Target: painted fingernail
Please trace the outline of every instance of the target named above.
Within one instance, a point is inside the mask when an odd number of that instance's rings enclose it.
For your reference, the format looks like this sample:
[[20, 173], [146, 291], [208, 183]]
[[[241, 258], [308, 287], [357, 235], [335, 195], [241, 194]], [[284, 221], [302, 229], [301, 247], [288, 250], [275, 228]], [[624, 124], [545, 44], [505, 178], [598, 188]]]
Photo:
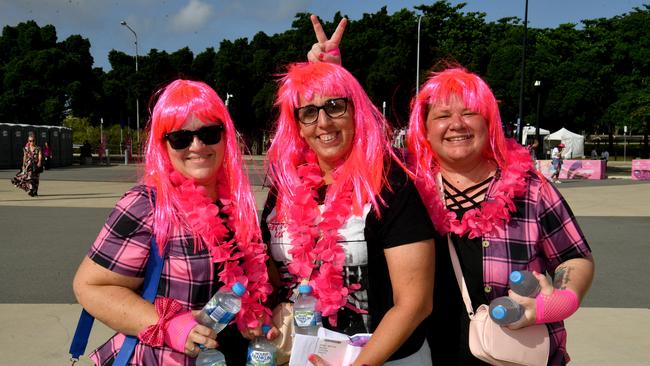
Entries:
[[311, 354], [308, 358], [308, 359], [310, 362], [314, 362], [318, 359], [317, 358], [315, 354]]
[[324, 58], [324, 54], [322, 53], [320, 53], [318, 57], [320, 59], [318, 60], [323, 60]]

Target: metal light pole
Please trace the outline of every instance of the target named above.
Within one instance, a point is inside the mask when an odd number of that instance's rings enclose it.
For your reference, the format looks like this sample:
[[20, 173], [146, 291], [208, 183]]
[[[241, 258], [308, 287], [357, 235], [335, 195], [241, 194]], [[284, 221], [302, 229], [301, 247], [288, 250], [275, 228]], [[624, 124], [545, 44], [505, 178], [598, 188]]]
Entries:
[[[135, 38], [135, 65], [136, 75], [138, 72], [138, 40], [137, 33], [128, 25], [126, 21], [122, 20], [120, 24], [128, 28], [133, 34]], [[139, 111], [139, 98], [136, 92], [136, 127], [137, 143], [140, 144], [140, 136]]]
[[230, 98], [234, 98], [234, 95], [229, 93], [227, 93], [226, 96], [225, 105], [227, 109], [229, 105], [229, 102]]
[[517, 120], [516, 131], [516, 137], [519, 142], [521, 139], [521, 130], [523, 111], [523, 98], [524, 90], [525, 72], [526, 56], [527, 34], [528, 12], [528, 0], [526, 0], [525, 3], [524, 33], [523, 42], [523, 47], [522, 54], [520, 86], [519, 105], [519, 112]]
[[[540, 80], [535, 80], [534, 85], [534, 86], [537, 91], [537, 101], [536, 122], [536, 126], [535, 139], [538, 143], [539, 144], [540, 143], [539, 139], [540, 135], [539, 131], [540, 129], [540, 117], [541, 85], [542, 85]], [[535, 152], [538, 156], [542, 156], [540, 155], [539, 154], [540, 147], [538, 144], [537, 151]]]
[[417, 56], [416, 65], [416, 96], [419, 92], [419, 80], [420, 58], [420, 36], [421, 24], [421, 20], [423, 16], [421, 13], [418, 17], [417, 36], [417, 45], [416, 58]]

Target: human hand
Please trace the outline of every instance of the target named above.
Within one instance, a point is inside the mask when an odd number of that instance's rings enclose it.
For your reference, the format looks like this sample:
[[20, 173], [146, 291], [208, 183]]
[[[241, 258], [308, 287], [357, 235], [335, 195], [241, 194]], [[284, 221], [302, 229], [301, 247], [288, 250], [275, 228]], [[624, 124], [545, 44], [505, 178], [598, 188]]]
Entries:
[[217, 348], [216, 333], [210, 328], [197, 323], [195, 319], [195, 315], [196, 311], [187, 311], [179, 313], [169, 320], [164, 326], [164, 343], [171, 348], [179, 352], [184, 353], [191, 357], [196, 357], [200, 351], [199, 345], [207, 348]]
[[[254, 328], [247, 328], [245, 331], [241, 332], [242, 336], [250, 341], [256, 337], [264, 335], [262, 329], [262, 324], [261, 324]], [[270, 341], [276, 338], [281, 334], [278, 328], [272, 325], [271, 328], [266, 335], [266, 339]]]
[[[537, 324], [536, 323], [536, 298], [533, 298], [519, 295], [510, 289], [507, 294], [518, 303], [524, 307], [524, 316], [518, 321], [509, 325], [507, 327], [514, 330]], [[533, 270], [533, 274], [540, 284], [540, 293], [546, 295], [550, 295], [553, 293], [554, 289], [548, 278], [544, 275]]]
[[310, 17], [317, 41], [312, 47], [307, 56], [310, 62], [327, 62], [340, 65], [342, 60], [340, 54], [339, 45], [344, 31], [348, 22], [347, 18], [342, 18], [332, 36], [328, 39], [317, 16], [312, 14]]
[[201, 350], [202, 349], [213, 349], [219, 346], [216, 340], [217, 335], [212, 328], [207, 327], [200, 324], [197, 324], [190, 332], [187, 338], [185, 346], [185, 354], [191, 357], [197, 357]]
[[317, 355], [315, 354], [311, 354], [308, 358], [308, 360], [312, 365], [319, 366], [330, 366], [328, 363]]

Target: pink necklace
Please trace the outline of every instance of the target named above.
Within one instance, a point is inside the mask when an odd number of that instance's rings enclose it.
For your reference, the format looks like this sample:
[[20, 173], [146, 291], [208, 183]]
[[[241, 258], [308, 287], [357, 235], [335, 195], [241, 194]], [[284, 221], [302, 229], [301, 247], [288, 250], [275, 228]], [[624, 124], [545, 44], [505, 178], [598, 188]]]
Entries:
[[[206, 187], [196, 185], [191, 179], [187, 179], [175, 171], [170, 176], [171, 183], [178, 189], [181, 212], [185, 213], [185, 218], [194, 237], [199, 237], [203, 240], [194, 240], [195, 251], [207, 247], [213, 263], [220, 263], [219, 280], [227, 286], [232, 286], [236, 281], [245, 285], [247, 289], [246, 293], [242, 296], [242, 307], [237, 316], [237, 323], [240, 329], [256, 326], [259, 319], [266, 315], [263, 305], [272, 289], [268, 282], [268, 275], [266, 269], [266, 262], [267, 258], [265, 246], [258, 238], [249, 239], [236, 237], [226, 240], [231, 232], [230, 228], [236, 228], [237, 224], [233, 214], [233, 202], [226, 198], [220, 198], [221, 208], [208, 196]], [[228, 193], [223, 189], [218, 188], [217, 197], [228, 197]], [[227, 221], [220, 217], [220, 212], [229, 216]]]
[[297, 168], [298, 174], [302, 182], [296, 189], [296, 197], [288, 211], [288, 221], [287, 230], [291, 237], [292, 247], [289, 252], [293, 257], [287, 268], [296, 279], [296, 283], [307, 279], [314, 290], [314, 295], [317, 299], [317, 309], [321, 311], [323, 316], [328, 316], [331, 324], [336, 325], [336, 316], [339, 309], [347, 304], [348, 295], [361, 287], [357, 283], [346, 287], [343, 280], [343, 266], [345, 262], [345, 254], [343, 248], [337, 243], [341, 238], [338, 231], [351, 215], [352, 207], [352, 186], [350, 182], [336, 197], [326, 197], [324, 210], [321, 214], [317, 200], [318, 194], [317, 189], [323, 182], [315, 154], [311, 153], [306, 156], [307, 162]]
[[[493, 188], [486, 195], [485, 200], [481, 203], [479, 208], [475, 208], [467, 211], [459, 221], [455, 214], [445, 207], [439, 166], [435, 165], [433, 175], [437, 178], [435, 184], [427, 183], [422, 179], [418, 179], [416, 184], [436, 228], [441, 234], [454, 233], [460, 236], [467, 234], [470, 239], [494, 233], [498, 228], [503, 227], [509, 222], [511, 215], [516, 209], [513, 199], [522, 196], [526, 193], [527, 183], [525, 177], [528, 171], [532, 169], [532, 162], [528, 150], [521, 148], [515, 148], [510, 155], [511, 160], [501, 172], [500, 176], [493, 183]], [[489, 201], [487, 196], [490, 192], [494, 192]]]

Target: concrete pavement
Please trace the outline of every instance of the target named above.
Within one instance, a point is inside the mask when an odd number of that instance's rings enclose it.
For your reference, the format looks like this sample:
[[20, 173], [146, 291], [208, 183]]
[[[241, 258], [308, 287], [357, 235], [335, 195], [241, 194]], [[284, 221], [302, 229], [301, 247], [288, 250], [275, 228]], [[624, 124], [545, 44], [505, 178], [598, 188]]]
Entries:
[[[39, 198], [31, 198], [11, 186], [8, 180], [16, 171], [0, 171], [0, 229], [3, 252], [0, 269], [0, 365], [42, 365], [67, 364], [67, 352], [80, 309], [72, 294], [71, 281], [77, 266], [96, 235], [106, 216], [117, 200], [135, 181], [138, 171], [132, 166], [113, 166], [109, 167], [75, 167], [46, 171], [42, 178]], [[571, 365], [650, 365], [650, 284], [650, 268], [647, 264], [650, 252], [650, 182], [634, 182], [627, 179], [610, 179], [602, 182], [566, 181], [559, 187], [578, 219], [595, 254], [597, 271], [593, 286], [579, 311], [567, 321], [569, 352], [573, 360]], [[263, 169], [259, 159], [250, 158], [249, 165], [259, 209], [268, 191], [260, 185], [263, 181]], [[113, 332], [97, 321], [87, 350], [100, 346]], [[85, 357], [80, 364], [91, 364]]]

